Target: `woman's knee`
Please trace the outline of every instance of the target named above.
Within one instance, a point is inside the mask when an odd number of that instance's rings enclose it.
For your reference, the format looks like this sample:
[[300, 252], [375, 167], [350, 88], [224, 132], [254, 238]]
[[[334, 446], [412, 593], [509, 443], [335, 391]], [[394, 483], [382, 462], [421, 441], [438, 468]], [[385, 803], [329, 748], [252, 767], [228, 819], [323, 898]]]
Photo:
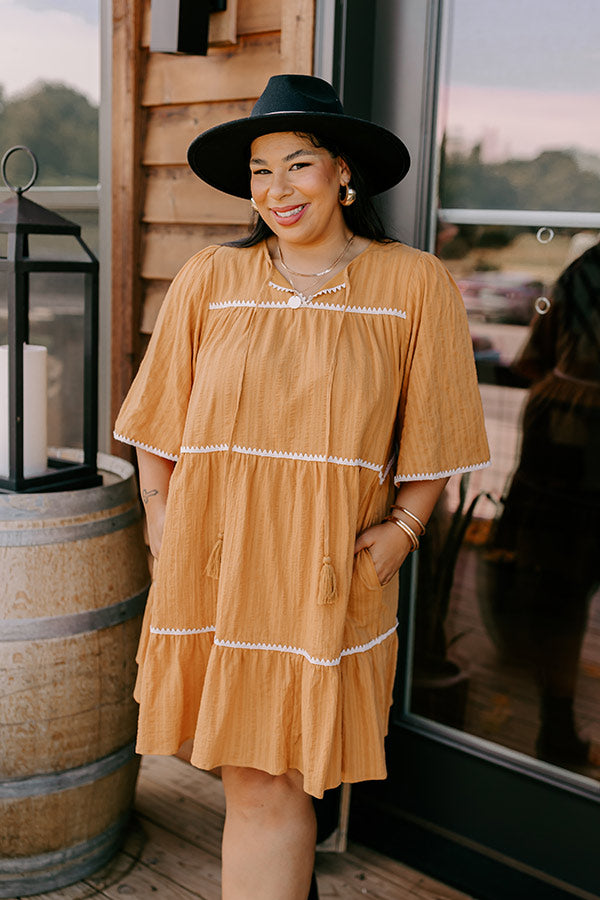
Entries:
[[222, 770], [222, 776], [228, 807], [250, 815], [271, 815], [290, 806], [309, 804], [310, 799], [303, 789], [303, 780], [301, 774], [294, 769], [280, 775], [272, 775], [263, 771], [246, 767], [224, 766]]

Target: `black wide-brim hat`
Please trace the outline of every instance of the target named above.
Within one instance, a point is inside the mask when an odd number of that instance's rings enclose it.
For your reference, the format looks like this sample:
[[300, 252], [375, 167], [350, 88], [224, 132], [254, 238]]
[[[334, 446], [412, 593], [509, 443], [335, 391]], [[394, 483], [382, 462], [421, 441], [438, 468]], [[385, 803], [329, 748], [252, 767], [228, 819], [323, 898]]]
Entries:
[[188, 162], [195, 174], [212, 186], [226, 193], [249, 199], [251, 195], [249, 162], [251, 142], [260, 135], [288, 131], [312, 134], [338, 148], [340, 154], [359, 169], [370, 195], [378, 194], [394, 186], [404, 178], [410, 166], [410, 156], [405, 144], [392, 132], [371, 122], [344, 114], [343, 106], [329, 82], [313, 76], [288, 74], [272, 76], [249, 116], [213, 127], [196, 137], [188, 149]]

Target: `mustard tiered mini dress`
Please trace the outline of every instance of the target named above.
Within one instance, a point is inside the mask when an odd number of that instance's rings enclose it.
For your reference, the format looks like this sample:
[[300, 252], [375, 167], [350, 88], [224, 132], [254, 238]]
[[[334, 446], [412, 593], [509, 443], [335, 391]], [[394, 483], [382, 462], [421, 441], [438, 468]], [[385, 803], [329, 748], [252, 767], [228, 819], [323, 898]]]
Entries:
[[396, 662], [398, 577], [381, 587], [368, 550], [352, 555], [356, 534], [385, 517], [396, 485], [407, 480], [433, 479], [486, 466], [489, 456], [463, 301], [445, 268], [435, 257], [398, 244], [372, 243], [308, 303], [298, 306], [293, 289], [274, 268], [265, 243], [246, 249], [210, 246], [192, 258], [175, 279], [166, 297], [148, 350], [114, 427], [118, 439], [176, 461], [170, 485], [163, 542], [144, 622], [136, 697], [140, 704], [138, 752], [169, 755], [193, 737], [192, 763], [204, 770], [227, 764], [254, 767], [277, 775], [293, 767], [303, 773], [305, 790], [316, 797], [341, 782], [385, 778], [384, 742]]

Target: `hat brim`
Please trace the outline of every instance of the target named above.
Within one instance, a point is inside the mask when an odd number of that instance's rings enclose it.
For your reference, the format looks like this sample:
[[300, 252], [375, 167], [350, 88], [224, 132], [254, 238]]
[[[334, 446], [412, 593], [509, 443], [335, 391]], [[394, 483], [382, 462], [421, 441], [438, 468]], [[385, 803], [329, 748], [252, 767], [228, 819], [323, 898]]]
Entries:
[[256, 138], [265, 134], [287, 131], [312, 133], [330, 141], [359, 168], [370, 195], [378, 194], [394, 186], [404, 178], [410, 166], [410, 155], [405, 145], [396, 135], [379, 125], [350, 116], [326, 113], [282, 112], [236, 120], [216, 126], [199, 135], [188, 148], [188, 162], [195, 174], [210, 185], [226, 193], [247, 199], [251, 197], [249, 160], [251, 143]]

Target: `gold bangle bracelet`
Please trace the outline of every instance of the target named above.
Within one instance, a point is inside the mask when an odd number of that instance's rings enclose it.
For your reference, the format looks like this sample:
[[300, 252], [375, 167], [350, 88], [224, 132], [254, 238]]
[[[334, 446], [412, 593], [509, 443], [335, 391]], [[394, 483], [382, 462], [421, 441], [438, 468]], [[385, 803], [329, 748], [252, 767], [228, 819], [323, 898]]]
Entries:
[[398, 505], [393, 505], [391, 509], [397, 509], [403, 512], [418, 524], [421, 530], [420, 532], [420, 536], [425, 535], [426, 528], [424, 524], [421, 519], [409, 510], [402, 506]]
[[418, 537], [411, 527], [400, 519], [390, 514], [389, 516], [385, 517], [384, 521], [391, 521], [404, 531], [411, 541], [411, 552], [419, 548], [419, 541]]

